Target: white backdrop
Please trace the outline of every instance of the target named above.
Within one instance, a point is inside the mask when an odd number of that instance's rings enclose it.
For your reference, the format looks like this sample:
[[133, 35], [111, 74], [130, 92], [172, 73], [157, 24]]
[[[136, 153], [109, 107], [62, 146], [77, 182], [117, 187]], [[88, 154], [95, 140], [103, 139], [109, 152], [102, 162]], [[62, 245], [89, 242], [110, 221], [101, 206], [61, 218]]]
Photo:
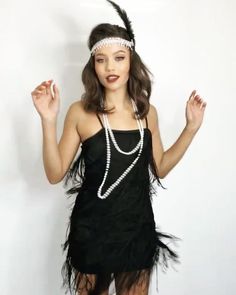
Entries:
[[[118, 4], [125, 8], [133, 24], [137, 45], [136, 49], [155, 77], [151, 101], [158, 109], [162, 140], [166, 149], [175, 142], [185, 125], [185, 105], [191, 91], [195, 88], [207, 103], [203, 124], [180, 163], [173, 169], [163, 181], [168, 190], [159, 190], [159, 194], [153, 203], [156, 221], [162, 230], [183, 238], [177, 247], [182, 263], [164, 273], [158, 272], [160, 295], [230, 295], [236, 293], [235, 220], [236, 190], [234, 180], [236, 173], [235, 139], [236, 47], [235, 39], [236, 33], [236, 2], [232, 0], [159, 0], [133, 1], [117, 0]], [[0, 123], [1, 128], [0, 231], [1, 235], [0, 250], [0, 294], [49, 295], [66, 294], [60, 287], [62, 282], [60, 271], [64, 259], [60, 245], [64, 241], [69, 212], [68, 207], [70, 202], [66, 199], [62, 184], [50, 185], [44, 173], [42, 158], [42, 135], [40, 119], [33, 105], [30, 93], [41, 82], [52, 78], [58, 85], [61, 95], [61, 107], [58, 123], [58, 141], [61, 135], [65, 115], [70, 104], [79, 98], [83, 92], [81, 72], [89, 57], [89, 53], [86, 43], [90, 30], [101, 21], [123, 25], [113, 8], [104, 0], [40, 0], [6, 1], [0, 0], [0, 64], [1, 86]], [[149, 294], [156, 294], [154, 273]]]

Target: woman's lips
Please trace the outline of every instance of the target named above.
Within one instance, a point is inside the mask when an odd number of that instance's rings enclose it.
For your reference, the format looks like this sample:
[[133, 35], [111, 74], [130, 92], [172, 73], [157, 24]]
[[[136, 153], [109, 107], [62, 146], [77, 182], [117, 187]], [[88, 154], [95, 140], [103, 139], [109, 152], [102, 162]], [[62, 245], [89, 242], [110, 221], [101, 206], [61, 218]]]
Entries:
[[109, 82], [107, 83], [112, 83], [118, 80], [119, 78], [119, 76], [110, 76], [105, 79]]

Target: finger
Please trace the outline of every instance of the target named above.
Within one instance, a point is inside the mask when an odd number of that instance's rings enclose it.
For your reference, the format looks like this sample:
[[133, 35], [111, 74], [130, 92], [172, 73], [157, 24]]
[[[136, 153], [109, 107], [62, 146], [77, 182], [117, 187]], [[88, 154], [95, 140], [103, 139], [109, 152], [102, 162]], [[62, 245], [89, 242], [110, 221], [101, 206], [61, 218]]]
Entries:
[[194, 101], [194, 95], [196, 94], [192, 93], [188, 100], [188, 103], [192, 104]]
[[50, 84], [52, 83], [53, 79], [49, 80], [48, 80], [41, 83], [41, 85], [45, 85]]
[[197, 101], [201, 101], [202, 100], [200, 96], [198, 95], [196, 95], [195, 98]]
[[46, 87], [44, 86], [39, 86], [39, 87], [35, 89], [41, 91], [44, 93], [46, 93]]
[[46, 85], [44, 84], [48, 81], [45, 81], [43, 82], [37, 86], [36, 85], [35, 89], [39, 89], [41, 86]]
[[202, 99], [201, 98], [199, 102], [202, 106], [204, 104], [204, 100]]
[[45, 88], [50, 87], [51, 83], [52, 82], [45, 82], [45, 83], [40, 85], [35, 89], [47, 89]]
[[45, 91], [47, 95], [48, 94], [52, 95], [51, 90], [51, 85], [53, 80], [51, 79], [52, 80], [45, 81], [43, 82], [41, 87], [45, 87]]
[[198, 94], [195, 98], [195, 101], [197, 105], [201, 106], [204, 102], [204, 101]]
[[34, 90], [36, 91], [33, 91], [32, 95], [34, 95], [37, 99], [40, 98], [41, 94], [42, 96], [42, 91]]
[[31, 95], [36, 95], [37, 94], [37, 90], [33, 90], [35, 91], [31, 92]]
[[41, 86], [36, 87], [34, 91], [43, 91], [41, 92], [45, 93], [46, 87], [44, 86], [39, 85]]
[[203, 103], [204, 102], [202, 98], [200, 97], [198, 98], [197, 99], [198, 103]]
[[189, 98], [189, 101], [192, 101], [196, 93], [196, 90], [193, 90]]
[[47, 86], [48, 83], [52, 83], [53, 80], [51, 79], [52, 80], [44, 81], [42, 83], [35, 87], [37, 88], [34, 89], [38, 89], [42, 86]]
[[199, 95], [196, 95], [194, 98], [194, 103], [197, 104], [201, 103], [201, 99]]
[[43, 94], [43, 91], [39, 90], [34, 91], [37, 93], [35, 94]]
[[51, 86], [52, 84], [52, 79], [50, 82], [46, 83], [46, 93], [51, 95], [52, 96]]
[[207, 104], [206, 102], [203, 102], [202, 106], [201, 104], [201, 109], [205, 109]]
[[55, 96], [54, 94], [54, 99], [57, 99], [59, 95], [59, 90], [56, 85], [56, 84], [53, 85], [53, 89]]
[[207, 103], [202, 100], [200, 107], [200, 109], [205, 108]]

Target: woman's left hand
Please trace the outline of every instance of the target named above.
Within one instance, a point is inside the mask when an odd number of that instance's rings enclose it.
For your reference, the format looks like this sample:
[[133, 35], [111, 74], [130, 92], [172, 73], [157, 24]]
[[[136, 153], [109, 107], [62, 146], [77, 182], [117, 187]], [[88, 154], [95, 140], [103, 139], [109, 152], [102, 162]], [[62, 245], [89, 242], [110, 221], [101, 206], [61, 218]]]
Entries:
[[206, 108], [206, 104], [199, 95], [196, 95], [196, 90], [194, 90], [191, 94], [186, 104], [186, 127], [189, 128], [194, 131], [197, 131], [200, 127], [202, 123], [205, 109]]

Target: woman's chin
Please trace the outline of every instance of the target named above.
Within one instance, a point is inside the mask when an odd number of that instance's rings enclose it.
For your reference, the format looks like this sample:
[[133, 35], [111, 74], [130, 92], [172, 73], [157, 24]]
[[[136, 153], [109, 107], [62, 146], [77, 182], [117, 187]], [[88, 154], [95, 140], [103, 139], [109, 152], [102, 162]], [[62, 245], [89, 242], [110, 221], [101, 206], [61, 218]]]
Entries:
[[105, 84], [104, 87], [107, 91], [118, 91], [124, 89], [125, 89], [127, 88], [127, 84], [119, 85], [115, 84], [117, 85], [113, 84], [114, 85], [109, 84]]

